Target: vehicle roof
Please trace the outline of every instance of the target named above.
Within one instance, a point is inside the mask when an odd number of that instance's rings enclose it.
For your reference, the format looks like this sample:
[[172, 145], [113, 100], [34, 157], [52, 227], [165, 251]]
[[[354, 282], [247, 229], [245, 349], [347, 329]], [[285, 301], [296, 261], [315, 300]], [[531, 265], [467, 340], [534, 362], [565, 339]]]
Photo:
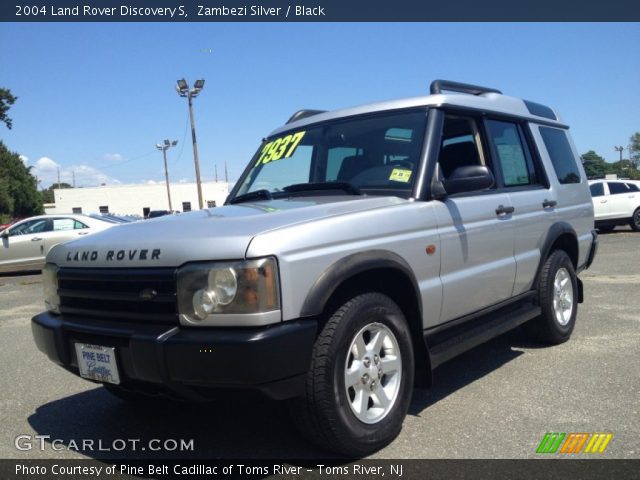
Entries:
[[478, 95], [473, 95], [461, 93], [449, 93], [445, 94], [437, 94], [393, 100], [369, 104], [315, 114], [286, 124], [274, 130], [269, 136], [275, 135], [281, 132], [290, 130], [325, 121], [356, 115], [417, 107], [427, 107], [452, 106], [519, 117], [536, 122], [555, 125], [562, 128], [568, 128], [561, 120], [557, 112], [552, 110], [558, 120], [532, 114], [523, 99], [496, 93], [485, 93]]

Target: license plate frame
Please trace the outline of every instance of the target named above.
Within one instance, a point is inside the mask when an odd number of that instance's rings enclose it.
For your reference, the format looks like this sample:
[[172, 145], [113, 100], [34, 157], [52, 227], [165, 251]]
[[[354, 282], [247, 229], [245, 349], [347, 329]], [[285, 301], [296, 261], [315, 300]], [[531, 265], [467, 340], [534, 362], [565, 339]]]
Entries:
[[80, 376], [87, 379], [103, 383], [120, 384], [120, 379], [118, 365], [116, 359], [116, 348], [106, 346], [82, 343], [75, 343], [75, 347], [77, 360]]

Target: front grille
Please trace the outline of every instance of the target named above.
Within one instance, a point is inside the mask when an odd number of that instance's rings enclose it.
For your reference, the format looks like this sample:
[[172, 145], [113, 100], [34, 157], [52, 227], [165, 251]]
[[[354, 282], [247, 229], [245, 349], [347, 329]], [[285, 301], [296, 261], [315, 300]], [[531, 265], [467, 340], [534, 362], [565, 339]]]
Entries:
[[58, 271], [58, 294], [60, 298], [60, 311], [64, 314], [75, 314], [95, 317], [140, 320], [157, 323], [178, 323], [178, 316], [176, 290], [176, 268], [134, 269], [95, 269], [61, 268]]

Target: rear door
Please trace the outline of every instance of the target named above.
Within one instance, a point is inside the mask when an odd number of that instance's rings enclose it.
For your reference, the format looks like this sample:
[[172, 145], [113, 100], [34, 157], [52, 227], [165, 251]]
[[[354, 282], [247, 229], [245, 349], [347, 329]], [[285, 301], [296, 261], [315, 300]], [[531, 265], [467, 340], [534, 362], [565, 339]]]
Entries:
[[45, 254], [54, 246], [77, 238], [82, 235], [86, 235], [89, 231], [88, 227], [83, 223], [70, 217], [60, 217], [52, 219], [52, 231], [44, 235], [44, 250]]
[[557, 202], [556, 193], [550, 189], [549, 183], [539, 160], [535, 154], [535, 149], [531, 148], [532, 142], [525, 123], [506, 119], [495, 118], [484, 121], [495, 168], [497, 189], [509, 195], [509, 203], [514, 209], [510, 223], [514, 231], [514, 254], [516, 265], [516, 275], [512, 295], [517, 295], [530, 289], [540, 261], [540, 253], [546, 234], [557, 216], [556, 211]]
[[[495, 188], [484, 191], [450, 195], [443, 200], [433, 202], [441, 241], [441, 277], [443, 293], [440, 323], [461, 317], [509, 298], [513, 289], [516, 270], [514, 255], [514, 234], [510, 199], [508, 194]], [[459, 166], [483, 164], [493, 170], [479, 119], [469, 116], [446, 115], [441, 148], [438, 161], [442, 174], [446, 178]]]
[[636, 198], [637, 192], [631, 190], [625, 182], [617, 181], [609, 181], [607, 184], [610, 194], [608, 200], [611, 218], [630, 218], [637, 203]]

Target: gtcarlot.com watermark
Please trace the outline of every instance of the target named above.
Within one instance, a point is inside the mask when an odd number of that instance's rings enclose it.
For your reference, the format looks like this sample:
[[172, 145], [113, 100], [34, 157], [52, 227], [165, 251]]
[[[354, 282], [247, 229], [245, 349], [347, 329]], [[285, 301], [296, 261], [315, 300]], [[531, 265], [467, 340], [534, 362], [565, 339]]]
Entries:
[[172, 452], [194, 451], [194, 439], [154, 439], [144, 440], [136, 438], [106, 440], [100, 439], [61, 439], [53, 438], [49, 435], [32, 435], [24, 434], [15, 437], [14, 444], [16, 449], [22, 451], [41, 450], [39, 451], [51, 450], [55, 451], [70, 450], [80, 452], [92, 452], [96, 451], [103, 452], [137, 451]]

